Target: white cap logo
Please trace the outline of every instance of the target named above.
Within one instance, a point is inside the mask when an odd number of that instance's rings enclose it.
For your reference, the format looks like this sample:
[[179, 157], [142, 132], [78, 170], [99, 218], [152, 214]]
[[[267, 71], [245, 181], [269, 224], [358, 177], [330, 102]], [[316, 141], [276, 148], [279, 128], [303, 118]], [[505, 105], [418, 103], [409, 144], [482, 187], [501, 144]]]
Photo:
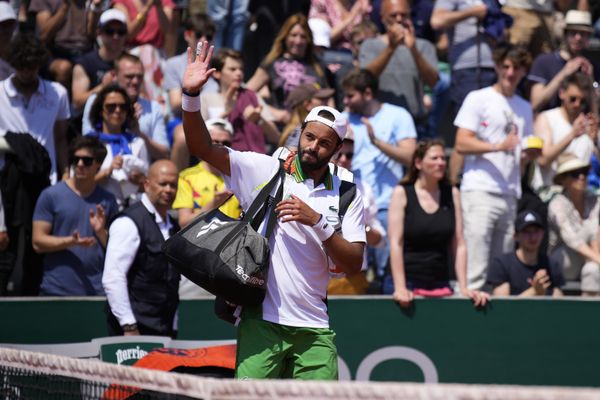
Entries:
[[529, 213], [525, 216], [524, 220], [527, 222], [535, 222], [536, 220], [535, 216], [533, 214]]

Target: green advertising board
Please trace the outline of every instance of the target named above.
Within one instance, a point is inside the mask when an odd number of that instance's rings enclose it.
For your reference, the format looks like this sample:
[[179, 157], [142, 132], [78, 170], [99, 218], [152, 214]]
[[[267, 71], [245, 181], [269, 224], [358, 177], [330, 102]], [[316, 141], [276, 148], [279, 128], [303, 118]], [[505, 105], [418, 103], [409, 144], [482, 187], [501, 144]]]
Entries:
[[[580, 386], [600, 386], [597, 362], [600, 355], [600, 321], [595, 317], [600, 308], [600, 301], [577, 298], [555, 299], [495, 299], [484, 310], [476, 310], [469, 301], [462, 299], [417, 299], [410, 310], [400, 309], [388, 296], [335, 298], [329, 300], [331, 325], [336, 332], [340, 361], [340, 375], [341, 379], [393, 381]], [[104, 310], [105, 300], [99, 299], [32, 299], [0, 301], [0, 313], [3, 317], [3, 326], [0, 330], [0, 343], [42, 344], [84, 342], [107, 335]], [[178, 340], [223, 340], [235, 338], [235, 328], [213, 316], [212, 299], [182, 301]], [[122, 358], [148, 349], [136, 345], [120, 347]], [[106, 348], [104, 358], [111, 352], [116, 359], [118, 349]]]

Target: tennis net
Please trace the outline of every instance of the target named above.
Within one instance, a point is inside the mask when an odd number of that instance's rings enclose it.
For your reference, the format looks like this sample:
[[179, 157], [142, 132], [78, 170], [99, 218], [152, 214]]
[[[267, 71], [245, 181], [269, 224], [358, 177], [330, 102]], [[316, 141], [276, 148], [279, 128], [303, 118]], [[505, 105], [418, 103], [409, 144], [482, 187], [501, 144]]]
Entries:
[[547, 399], [552, 400], [595, 400], [600, 398], [600, 390], [591, 388], [546, 387], [490, 385], [434, 384], [367, 382], [310, 382], [265, 380], [261, 381], [248, 381], [194, 377], [190, 375], [164, 372], [105, 363], [94, 360], [75, 359], [59, 356], [19, 350], [0, 348], [0, 400], [27, 399], [85, 399], [104, 399], [108, 400], [143, 399], [267, 400], [300, 399], [330, 400], [334, 399], [363, 400], [392, 399], [441, 400], [498, 400], [502, 399], [519, 400]]

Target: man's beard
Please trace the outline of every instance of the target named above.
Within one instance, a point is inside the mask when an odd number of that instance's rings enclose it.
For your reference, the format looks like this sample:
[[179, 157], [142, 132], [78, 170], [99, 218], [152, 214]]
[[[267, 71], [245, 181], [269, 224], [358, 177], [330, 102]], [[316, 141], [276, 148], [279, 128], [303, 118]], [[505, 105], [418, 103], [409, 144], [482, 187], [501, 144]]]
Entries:
[[[301, 168], [305, 171], [314, 171], [319, 169], [328, 164], [331, 157], [319, 158], [318, 154], [314, 152], [309, 149], [305, 149], [301, 148], [300, 143], [300, 137], [298, 143], [298, 151]], [[304, 154], [309, 154], [315, 158], [315, 161], [304, 161]]]
[[[323, 167], [328, 164], [330, 158], [319, 158], [318, 154], [315, 153], [308, 149], [300, 149], [300, 163], [303, 170], [308, 170], [312, 171], [317, 170]], [[315, 158], [315, 161], [306, 161], [304, 158], [304, 154], [308, 154]]]

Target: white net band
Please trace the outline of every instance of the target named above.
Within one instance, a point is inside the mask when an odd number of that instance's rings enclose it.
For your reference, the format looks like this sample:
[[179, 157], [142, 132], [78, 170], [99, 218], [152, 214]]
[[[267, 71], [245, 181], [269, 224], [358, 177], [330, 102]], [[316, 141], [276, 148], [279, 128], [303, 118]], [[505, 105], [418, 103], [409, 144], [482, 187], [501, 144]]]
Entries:
[[[331, 382], [268, 380], [238, 380], [203, 378], [183, 374], [171, 373], [104, 363], [99, 361], [78, 359], [13, 349], [0, 348], [0, 371], [7, 368], [30, 371], [40, 374], [72, 378], [109, 385], [120, 385], [208, 400], [235, 400], [332, 399], [375, 400], [379, 399], [444, 400], [499, 400], [503, 399], [518, 400], [600, 400], [600, 389], [588, 388], [487, 385], [396, 383], [370, 382]], [[0, 372], [0, 380], [5, 375]]]

